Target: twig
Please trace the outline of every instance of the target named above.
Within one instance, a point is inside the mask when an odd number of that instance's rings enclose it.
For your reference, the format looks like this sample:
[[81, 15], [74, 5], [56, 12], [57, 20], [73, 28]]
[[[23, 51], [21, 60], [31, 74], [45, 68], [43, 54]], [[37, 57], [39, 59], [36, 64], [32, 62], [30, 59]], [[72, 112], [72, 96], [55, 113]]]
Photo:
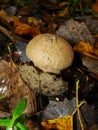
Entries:
[[0, 31], [2, 31], [13, 43], [14, 41], [14, 37], [10, 35], [8, 30], [5, 28], [1, 26], [0, 27]]
[[79, 109], [79, 105], [78, 96], [79, 82], [79, 79], [76, 83], [76, 102], [77, 112], [80, 124], [82, 130], [84, 130], [84, 128], [81, 118], [81, 115], [80, 117], [81, 113]]
[[[86, 101], [82, 101], [82, 103], [81, 101], [79, 105], [78, 106], [78, 110], [82, 105], [86, 104]], [[72, 115], [76, 115], [74, 114], [77, 112], [77, 108], [73, 111]]]

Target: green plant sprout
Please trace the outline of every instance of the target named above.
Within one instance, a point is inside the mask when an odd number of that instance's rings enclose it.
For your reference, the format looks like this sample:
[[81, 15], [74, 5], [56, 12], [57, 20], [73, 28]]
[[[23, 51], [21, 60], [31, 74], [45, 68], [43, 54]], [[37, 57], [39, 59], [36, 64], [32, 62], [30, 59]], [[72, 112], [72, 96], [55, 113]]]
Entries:
[[0, 119], [0, 126], [2, 126], [6, 127], [6, 130], [29, 130], [24, 124], [24, 122], [27, 117], [21, 113], [25, 112], [24, 111], [27, 105], [27, 99], [25, 98], [23, 98], [16, 106], [14, 110], [12, 112], [12, 118]]

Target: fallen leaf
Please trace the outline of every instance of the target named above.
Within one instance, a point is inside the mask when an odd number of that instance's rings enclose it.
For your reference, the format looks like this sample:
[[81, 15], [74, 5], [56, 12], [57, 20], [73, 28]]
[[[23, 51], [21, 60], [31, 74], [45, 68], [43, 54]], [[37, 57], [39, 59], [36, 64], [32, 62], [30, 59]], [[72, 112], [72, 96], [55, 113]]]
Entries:
[[6, 13], [3, 9], [1, 10], [0, 11], [0, 16], [6, 15]]
[[[31, 90], [23, 81], [20, 75], [20, 72], [18, 66], [12, 61], [8, 62], [4, 60], [1, 60], [0, 63], [0, 96], [4, 96], [5, 97], [4, 100], [7, 101], [9, 109], [9, 112], [13, 112], [12, 111], [15, 107], [18, 102], [23, 98], [26, 97], [27, 99], [27, 106], [25, 112], [25, 113], [29, 115], [30, 114], [31, 114], [36, 111], [36, 96], [33, 90], [31, 92]], [[2, 104], [1, 105], [2, 107]]]
[[95, 0], [97, 1], [93, 4], [92, 8], [95, 13], [98, 13], [98, 0]]
[[[98, 45], [95, 44], [91, 44], [87, 42], [81, 41], [74, 46], [74, 51], [81, 53], [79, 54], [84, 54], [85, 55], [93, 58], [98, 59]], [[96, 47], [94, 46], [96, 45]]]
[[18, 22], [20, 21], [16, 18], [14, 18], [14, 23], [15, 33], [19, 35], [26, 34], [30, 34], [32, 29], [32, 27], [24, 23]]
[[18, 35], [25, 35], [23, 34], [28, 35], [29, 35], [33, 37], [41, 33], [38, 27], [33, 27], [25, 23], [20, 22], [17, 18], [13, 18], [14, 22], [15, 33]]
[[0, 13], [0, 21], [2, 21], [2, 23], [6, 25], [12, 22], [14, 23], [14, 29], [16, 34], [19, 35], [31, 35], [29, 36], [33, 37], [41, 33], [39, 27], [37, 26], [31, 26], [25, 23], [19, 21], [19, 19], [17, 17], [8, 15], [4, 10], [1, 10]]
[[43, 111], [41, 116], [41, 120], [44, 121], [52, 119], [54, 119], [65, 116], [70, 115], [72, 115], [73, 112], [76, 108], [76, 98], [71, 98], [73, 99], [69, 100], [66, 98], [65, 97], [63, 101], [52, 101], [50, 100], [48, 105], [47, 106]]
[[30, 130], [35, 130], [35, 125], [33, 121], [34, 120], [29, 119], [25, 121], [25, 123], [26, 127]]
[[98, 72], [98, 43], [91, 44], [83, 41], [80, 41], [79, 43], [74, 46], [74, 51], [78, 52], [80, 55], [82, 62], [83, 66], [85, 66], [88, 70], [89, 72], [94, 73], [94, 76], [93, 77], [97, 78]]
[[59, 118], [51, 120], [48, 120], [41, 123], [42, 129], [47, 130], [55, 129], [56, 130], [73, 130], [73, 116], [69, 115], [71, 116], [66, 116]]
[[59, 27], [56, 32], [56, 34], [62, 37], [68, 41], [72, 46], [79, 42], [79, 41], [83, 41], [91, 43], [91, 44], [95, 42], [95, 40], [93, 36], [91, 35], [91, 31], [90, 33], [88, 26], [84, 23], [86, 22], [81, 22], [81, 23], [76, 20], [72, 19], [70, 19], [68, 20], [59, 26]]
[[[81, 59], [84, 66], [87, 67], [90, 72], [94, 73], [92, 76], [96, 78], [98, 78], [98, 59], [95, 59], [88, 56], [81, 56]], [[95, 75], [96, 73], [96, 77]]]
[[98, 55], [98, 42], [95, 42], [93, 45], [93, 50], [97, 57]]
[[7, 25], [12, 22], [13, 22], [13, 17], [9, 15], [2, 9], [0, 12], [0, 20], [3, 24]]

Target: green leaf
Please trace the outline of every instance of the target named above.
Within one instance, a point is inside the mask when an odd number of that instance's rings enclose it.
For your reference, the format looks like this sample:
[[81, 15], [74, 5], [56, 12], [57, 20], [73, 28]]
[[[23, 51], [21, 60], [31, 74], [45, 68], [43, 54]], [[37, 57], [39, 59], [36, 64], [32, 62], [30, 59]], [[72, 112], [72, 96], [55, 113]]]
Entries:
[[7, 119], [0, 119], [0, 126], [11, 126], [11, 119], [9, 118], [5, 118]]
[[17, 122], [16, 126], [21, 130], [29, 130], [26, 126], [18, 122]]
[[23, 98], [17, 105], [13, 111], [12, 113], [13, 117], [14, 122], [21, 114], [22, 114], [26, 107], [27, 103], [27, 99], [25, 98]]

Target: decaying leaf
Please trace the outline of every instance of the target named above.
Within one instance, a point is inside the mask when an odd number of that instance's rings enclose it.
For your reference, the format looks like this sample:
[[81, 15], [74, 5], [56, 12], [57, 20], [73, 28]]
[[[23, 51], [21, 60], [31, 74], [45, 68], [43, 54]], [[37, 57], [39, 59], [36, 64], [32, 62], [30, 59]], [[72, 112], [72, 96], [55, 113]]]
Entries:
[[2, 9], [0, 12], [0, 20], [3, 24], [7, 25], [12, 22], [13, 22], [13, 17], [9, 15]]
[[94, 44], [91, 44], [87, 42], [81, 41], [75, 45], [74, 48], [75, 51], [81, 53], [79, 54], [84, 54], [85, 55], [93, 58], [98, 59], [98, 45]]
[[73, 130], [73, 116], [69, 115], [71, 116], [66, 116], [59, 118], [51, 120], [47, 120], [47, 121], [41, 123], [43, 129], [45, 130], [49, 130], [53, 129], [58, 130]]
[[92, 72], [93, 73], [95, 74], [91, 75], [98, 79], [98, 59], [96, 59], [86, 56], [81, 56], [81, 59], [84, 66], [88, 68], [88, 71]]
[[66, 97], [64, 100], [65, 101], [49, 101], [49, 103], [45, 109], [43, 110], [41, 120], [44, 121], [52, 119], [54, 119], [65, 116], [72, 115], [73, 112], [76, 108], [76, 98], [74, 98], [70, 100], [69, 101]]
[[83, 65], [88, 68], [89, 71], [97, 75], [98, 75], [98, 43], [90, 44], [86, 42], [80, 41], [79, 43], [74, 46], [74, 50], [79, 53], [80, 53], [80, 55]]
[[95, 42], [95, 40], [93, 36], [92, 36], [90, 31], [89, 30], [87, 25], [83, 22], [81, 22], [81, 23], [73, 19], [70, 19], [68, 20], [64, 23], [61, 25], [60, 26], [56, 32], [56, 34], [64, 38], [68, 41], [70, 42], [68, 43], [75, 44], [79, 42], [79, 41], [83, 41], [91, 43], [91, 44]]
[[19, 35], [23, 35], [23, 34], [32, 36], [33, 37], [41, 33], [38, 27], [33, 27], [25, 23], [20, 22], [17, 18], [13, 18], [14, 22], [15, 33]]
[[14, 23], [14, 28], [16, 29], [14, 29], [16, 34], [21, 35], [25, 35], [23, 34], [27, 35], [31, 35], [29, 36], [33, 37], [41, 33], [39, 27], [35, 26], [33, 27], [25, 23], [19, 21], [17, 17], [13, 16], [11, 16], [8, 14], [3, 10], [1, 10], [0, 13], [0, 21], [4, 24], [6, 25], [12, 22]]
[[20, 76], [20, 74], [18, 66], [15, 65], [14, 62], [10, 61], [12, 62], [7, 62], [3, 60], [1, 60], [0, 63], [0, 96], [5, 96], [5, 101], [7, 101], [9, 109], [9, 112], [13, 112], [12, 111], [15, 107], [18, 102], [23, 98], [26, 97], [27, 99], [27, 107], [25, 111], [26, 114], [30, 114], [36, 111], [36, 100], [35, 93], [32, 91], [30, 89], [22, 80]]
[[97, 2], [94, 3], [92, 8], [95, 13], [98, 13], [98, 0], [95, 1]]

